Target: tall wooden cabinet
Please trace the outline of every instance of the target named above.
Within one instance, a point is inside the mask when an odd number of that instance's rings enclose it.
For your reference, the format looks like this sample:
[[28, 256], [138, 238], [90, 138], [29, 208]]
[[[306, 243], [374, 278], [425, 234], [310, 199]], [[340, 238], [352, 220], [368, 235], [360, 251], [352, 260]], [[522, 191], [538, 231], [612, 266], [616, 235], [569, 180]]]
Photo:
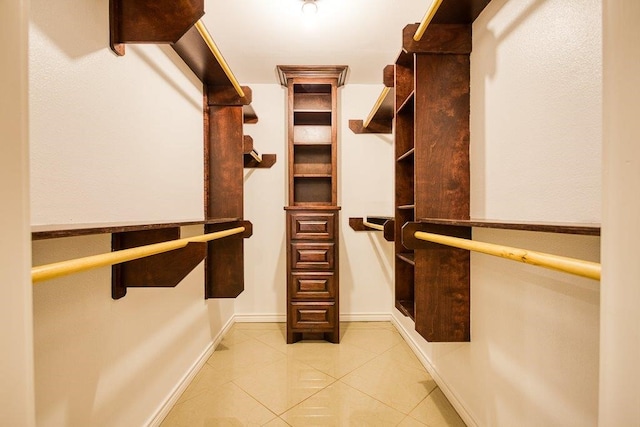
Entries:
[[[463, 24], [431, 24], [421, 42], [415, 42], [412, 37], [417, 28], [416, 24], [405, 27], [403, 34], [403, 49], [395, 64], [396, 113], [395, 118], [395, 215], [396, 237], [403, 236], [402, 229], [417, 220], [427, 218], [469, 220], [469, 120], [471, 25]], [[395, 238], [396, 261], [395, 278], [396, 307], [406, 315], [414, 319], [416, 330], [430, 342], [447, 341], [470, 341], [470, 260], [468, 251], [435, 244], [413, 250], [403, 239]], [[459, 237], [469, 237], [467, 230], [446, 230], [443, 234], [462, 233]]]
[[337, 192], [337, 88], [344, 83], [347, 66], [326, 67], [278, 66], [281, 84], [287, 87], [288, 111], [288, 204], [285, 208], [287, 227], [287, 343], [295, 343], [306, 336], [316, 338], [320, 336], [333, 343], [338, 343], [340, 338], [339, 327], [339, 210]]

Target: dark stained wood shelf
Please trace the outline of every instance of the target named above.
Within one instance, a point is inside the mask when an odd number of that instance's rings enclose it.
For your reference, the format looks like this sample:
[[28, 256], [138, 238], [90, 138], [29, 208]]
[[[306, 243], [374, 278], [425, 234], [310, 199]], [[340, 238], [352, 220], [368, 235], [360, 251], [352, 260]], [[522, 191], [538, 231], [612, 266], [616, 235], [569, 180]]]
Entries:
[[399, 157], [398, 157], [397, 161], [402, 161], [411, 157], [414, 156], [415, 150], [415, 148], [412, 148], [410, 149]]
[[219, 224], [229, 223], [241, 220], [241, 218], [215, 218], [217, 219], [190, 221], [168, 222], [149, 223], [129, 222], [97, 223], [75, 224], [53, 225], [42, 225], [32, 226], [32, 240], [39, 240], [99, 234], [108, 234], [160, 229], [196, 225]]
[[[392, 133], [394, 113], [395, 113], [395, 103], [394, 80], [395, 66], [392, 64], [386, 66], [383, 71], [383, 80], [384, 88], [382, 93], [380, 94], [366, 120], [349, 120], [349, 128], [356, 134], [388, 134]], [[366, 127], [364, 125], [367, 120], [369, 121]]]
[[408, 204], [404, 205], [401, 205], [397, 207], [397, 209], [404, 210], [411, 210], [415, 209], [415, 204]]
[[414, 110], [414, 107], [415, 93], [413, 90], [407, 97], [400, 105], [397, 109], [397, 114], [412, 114]]
[[491, 0], [459, 0], [457, 1], [446, 1], [442, 2], [438, 10], [432, 19], [432, 23], [437, 24], [472, 24], [488, 4], [489, 4]]
[[[383, 226], [383, 235], [386, 241], [393, 242], [395, 239], [395, 217], [379, 216], [366, 216], [366, 222]], [[380, 231], [368, 227], [364, 225], [365, 218], [360, 217], [349, 217], [349, 224], [352, 229], [357, 232], [368, 231]]]
[[480, 219], [460, 220], [433, 218], [419, 218], [417, 222], [429, 224], [447, 225], [465, 227], [476, 227], [502, 229], [520, 230], [527, 231], [570, 234], [600, 236], [600, 225], [593, 223], [563, 223], [541, 222], [530, 222], [508, 221]]
[[404, 315], [411, 318], [413, 320], [415, 320], [415, 304], [413, 300], [397, 300], [395, 305], [398, 310]]
[[397, 258], [413, 266], [415, 266], [415, 254], [412, 252], [409, 252], [405, 253], [397, 253]]

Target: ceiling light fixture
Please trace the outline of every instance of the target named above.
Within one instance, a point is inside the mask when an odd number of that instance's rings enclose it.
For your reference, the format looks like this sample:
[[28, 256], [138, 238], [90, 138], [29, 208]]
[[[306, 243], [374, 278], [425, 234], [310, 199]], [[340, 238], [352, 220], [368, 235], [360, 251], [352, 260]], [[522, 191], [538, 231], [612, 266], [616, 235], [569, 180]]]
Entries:
[[318, 10], [317, 3], [316, 5], [316, 0], [304, 0], [304, 2], [302, 6], [302, 11], [305, 15], [309, 15], [316, 14]]

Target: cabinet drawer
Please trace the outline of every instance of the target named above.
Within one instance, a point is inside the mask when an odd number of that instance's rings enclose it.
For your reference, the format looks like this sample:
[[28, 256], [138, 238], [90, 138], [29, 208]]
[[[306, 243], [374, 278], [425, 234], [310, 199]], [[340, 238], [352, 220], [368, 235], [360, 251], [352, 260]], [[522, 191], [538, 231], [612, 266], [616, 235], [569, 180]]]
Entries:
[[332, 329], [336, 323], [335, 315], [336, 315], [334, 302], [293, 302], [290, 306], [290, 313], [291, 327], [295, 329], [304, 329], [308, 330], [317, 329]]
[[320, 298], [329, 299], [335, 297], [335, 286], [333, 273], [299, 272], [292, 272], [290, 278], [289, 287], [290, 285], [290, 298], [295, 299], [309, 299]]
[[291, 213], [290, 217], [291, 239], [331, 240], [334, 239], [335, 214], [331, 213]]
[[301, 243], [295, 242], [291, 244], [291, 269], [314, 270], [334, 270], [334, 243]]

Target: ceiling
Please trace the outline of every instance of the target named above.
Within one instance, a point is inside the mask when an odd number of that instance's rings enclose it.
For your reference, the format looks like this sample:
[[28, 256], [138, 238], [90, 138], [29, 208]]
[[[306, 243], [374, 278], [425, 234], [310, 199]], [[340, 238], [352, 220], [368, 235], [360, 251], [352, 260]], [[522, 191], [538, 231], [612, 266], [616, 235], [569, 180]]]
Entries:
[[203, 20], [212, 36], [237, 78], [242, 84], [277, 83], [276, 65], [349, 65], [348, 84], [382, 84], [382, 71], [385, 65], [393, 63], [401, 50], [402, 30], [406, 24], [419, 22], [430, 5], [431, 0], [317, 0], [318, 13], [310, 16], [301, 12], [303, 0], [207, 0], [205, 4], [206, 13]]

